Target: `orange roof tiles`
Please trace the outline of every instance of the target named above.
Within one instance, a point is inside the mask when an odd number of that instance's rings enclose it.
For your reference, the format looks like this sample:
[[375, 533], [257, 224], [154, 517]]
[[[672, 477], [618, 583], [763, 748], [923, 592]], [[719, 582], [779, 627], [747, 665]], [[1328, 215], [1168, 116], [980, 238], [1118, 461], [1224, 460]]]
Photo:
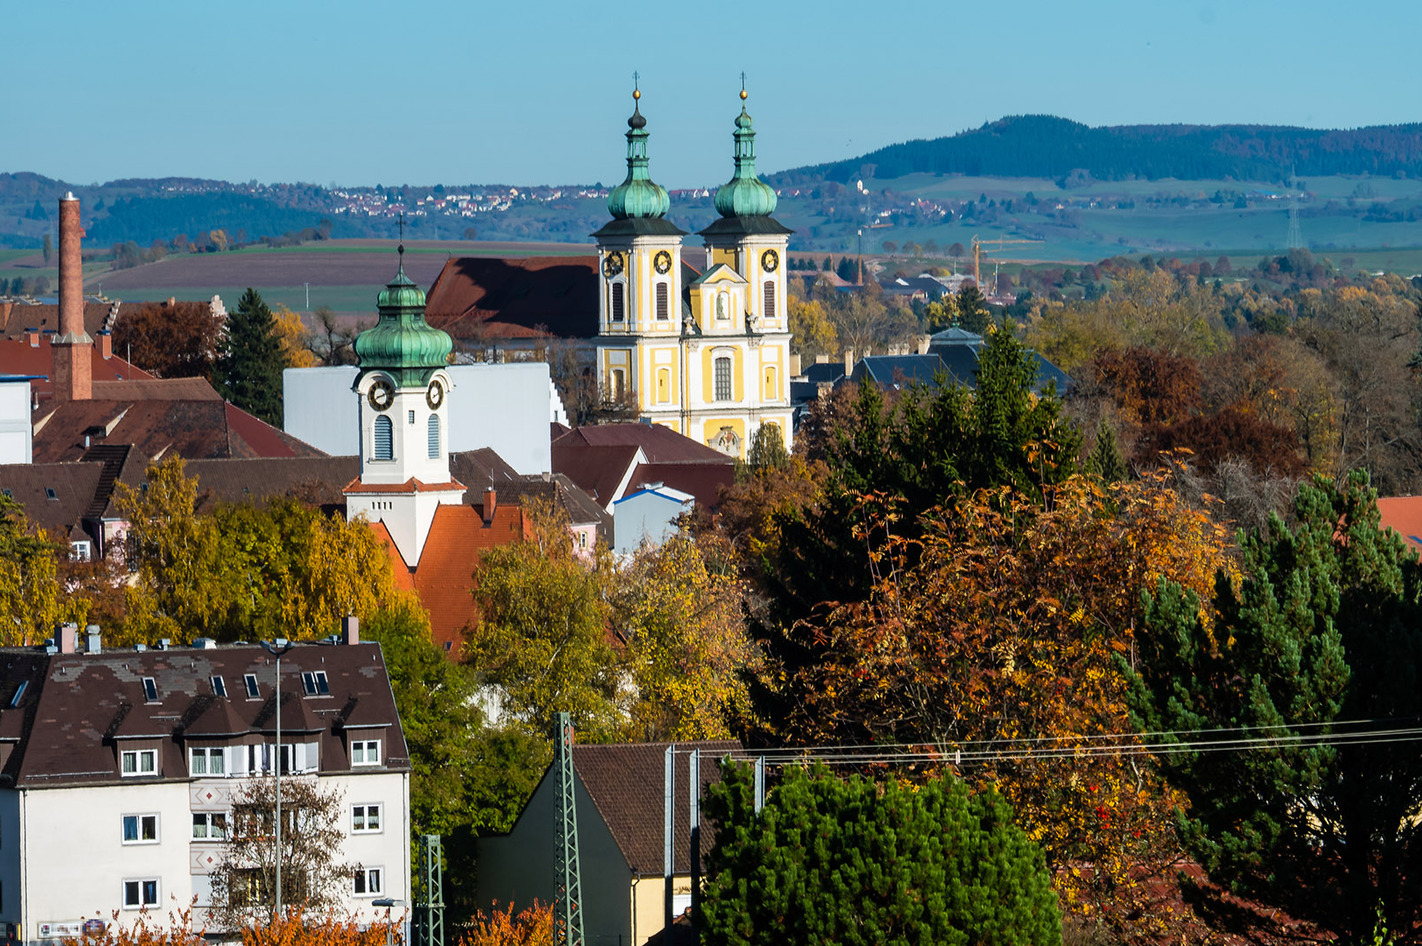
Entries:
[[1422, 551], [1422, 496], [1381, 497], [1377, 501], [1382, 527], [1392, 529], [1399, 533], [1408, 543], [1414, 551]]
[[507, 258], [466, 257], [450, 259], [430, 289], [426, 307], [427, 322], [458, 337], [502, 338], [555, 336], [567, 338], [595, 337], [599, 329], [597, 258], [592, 256]]

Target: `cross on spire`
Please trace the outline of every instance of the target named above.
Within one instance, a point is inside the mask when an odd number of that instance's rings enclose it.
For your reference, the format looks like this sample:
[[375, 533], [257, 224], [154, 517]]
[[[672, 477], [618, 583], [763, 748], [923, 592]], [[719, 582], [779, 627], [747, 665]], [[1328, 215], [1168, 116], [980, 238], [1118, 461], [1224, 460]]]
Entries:
[[634, 80], [634, 91], [639, 90], [639, 74], [635, 69], [633, 74]]
[[397, 250], [398, 254], [402, 257], [405, 250], [403, 243], [404, 213], [400, 211], [398, 216], [399, 238], [399, 244]]

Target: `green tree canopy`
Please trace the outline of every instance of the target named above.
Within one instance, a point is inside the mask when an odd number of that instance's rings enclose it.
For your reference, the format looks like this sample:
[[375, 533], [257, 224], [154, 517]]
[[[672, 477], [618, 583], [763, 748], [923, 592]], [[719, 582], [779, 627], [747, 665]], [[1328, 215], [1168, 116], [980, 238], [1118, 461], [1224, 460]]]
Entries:
[[706, 809], [718, 826], [702, 905], [704, 942], [711, 946], [779, 946], [784, 943], [893, 944], [935, 943], [944, 946], [1032, 946], [1061, 943], [1060, 920], [1041, 852], [1012, 821], [1011, 808], [994, 793], [972, 794], [954, 778], [911, 787], [893, 780], [879, 784], [854, 776], [844, 781], [825, 772], [792, 769], [756, 814], [750, 770], [745, 765], [728, 765], [722, 782], [712, 787]]
[[235, 405], [274, 425], [282, 424], [282, 372], [288, 364], [273, 314], [256, 290], [248, 288], [227, 320], [225, 341], [216, 366], [215, 378], [219, 392]]
[[[1135, 711], [1146, 730], [1182, 734], [1166, 737], [1180, 746], [1164, 757], [1169, 779], [1188, 796], [1190, 808], [1179, 815], [1185, 838], [1212, 878], [1239, 892], [1315, 923], [1346, 941], [1369, 941], [1379, 904], [1401, 943], [1422, 940], [1422, 838], [1417, 823], [1422, 804], [1422, 758], [1413, 745], [1388, 742], [1387, 730], [1413, 726], [1422, 712], [1422, 565], [1397, 534], [1380, 529], [1376, 498], [1364, 473], [1336, 483], [1319, 478], [1299, 491], [1292, 527], [1273, 516], [1267, 528], [1242, 540], [1242, 580], [1237, 586], [1221, 576], [1208, 607], [1175, 585], [1163, 582], [1148, 606], [1133, 678]], [[1247, 751], [1207, 744], [1238, 739], [1269, 739]]]

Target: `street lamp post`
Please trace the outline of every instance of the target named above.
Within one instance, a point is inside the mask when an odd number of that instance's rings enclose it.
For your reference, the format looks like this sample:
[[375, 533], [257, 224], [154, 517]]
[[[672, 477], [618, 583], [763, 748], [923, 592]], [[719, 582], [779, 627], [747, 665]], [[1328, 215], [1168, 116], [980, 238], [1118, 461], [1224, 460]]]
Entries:
[[282, 883], [281, 874], [282, 852], [281, 776], [282, 760], [281, 725], [281, 698], [280, 675], [281, 657], [292, 648], [293, 643], [283, 638], [278, 638], [273, 641], [261, 641], [261, 647], [274, 656], [276, 665], [275, 704], [275, 779], [275, 898], [274, 919], [280, 919], [282, 912]]
[[391, 917], [391, 908], [398, 906], [405, 906], [405, 901], [401, 899], [389, 898], [382, 898], [371, 901], [373, 907], [384, 907], [387, 911], [387, 946], [393, 946], [393, 927]]

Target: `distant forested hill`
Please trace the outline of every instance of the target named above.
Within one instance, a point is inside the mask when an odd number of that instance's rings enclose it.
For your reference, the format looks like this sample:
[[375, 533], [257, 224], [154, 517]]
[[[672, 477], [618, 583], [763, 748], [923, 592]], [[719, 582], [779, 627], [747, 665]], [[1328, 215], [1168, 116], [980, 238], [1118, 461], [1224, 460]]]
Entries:
[[777, 187], [828, 180], [846, 183], [864, 174], [864, 165], [874, 165], [873, 176], [882, 180], [917, 172], [1061, 179], [1083, 170], [1097, 180], [1160, 179], [1282, 181], [1293, 172], [1300, 176], [1405, 174], [1422, 178], [1422, 123], [1343, 130], [1320, 130], [1283, 126], [1231, 125], [1216, 126], [1148, 125], [1093, 127], [1049, 115], [1009, 116], [950, 137], [904, 142], [849, 160], [794, 169], [770, 176]]

